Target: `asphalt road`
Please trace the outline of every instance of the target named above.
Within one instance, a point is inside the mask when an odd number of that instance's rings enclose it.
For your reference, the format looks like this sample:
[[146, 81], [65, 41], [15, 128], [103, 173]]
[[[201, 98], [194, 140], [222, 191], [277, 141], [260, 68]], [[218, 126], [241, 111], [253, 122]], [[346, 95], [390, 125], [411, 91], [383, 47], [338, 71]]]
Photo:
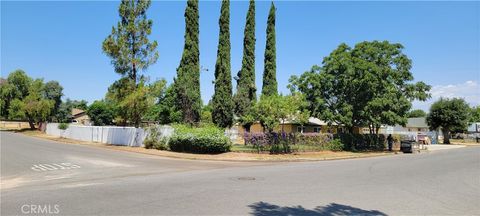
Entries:
[[87, 146], [58, 143], [1, 131], [1, 215], [34, 215], [38, 213], [54, 215], [480, 215], [480, 147], [469, 147], [416, 154], [333, 161], [283, 163], [221, 162], [172, 159]]

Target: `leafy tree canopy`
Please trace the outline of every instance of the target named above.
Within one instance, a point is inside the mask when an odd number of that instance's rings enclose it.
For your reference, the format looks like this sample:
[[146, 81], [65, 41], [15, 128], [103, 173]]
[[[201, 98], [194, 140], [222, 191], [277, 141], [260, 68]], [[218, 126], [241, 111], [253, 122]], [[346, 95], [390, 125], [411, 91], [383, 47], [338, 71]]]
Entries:
[[450, 144], [450, 132], [453, 130], [460, 130], [464, 131], [468, 125], [470, 107], [463, 99], [459, 98], [448, 99], [446, 98], [442, 98], [431, 105], [430, 111], [427, 117], [427, 122], [431, 129], [435, 130], [440, 129], [442, 130], [444, 137], [444, 144]]
[[407, 115], [408, 118], [413, 118], [426, 117], [427, 115], [428, 114], [424, 111], [420, 109], [415, 109], [417, 110], [411, 110]]
[[306, 107], [307, 103], [304, 96], [299, 93], [293, 93], [295, 94], [284, 96], [280, 95], [262, 96], [255, 106], [254, 109], [254, 118], [259, 121], [263, 128], [269, 132], [273, 132], [274, 129], [279, 126], [280, 123], [291, 122], [297, 122], [303, 124], [307, 121], [310, 114], [304, 107]]
[[28, 120], [31, 128], [34, 129], [35, 127], [34, 123], [38, 123], [46, 121], [52, 118], [58, 108], [57, 104], [59, 104], [63, 89], [56, 80], [45, 83], [44, 84], [43, 79], [32, 79], [23, 70], [17, 70], [11, 73], [10, 73], [6, 80], [2, 80], [0, 84], [1, 108], [1, 113], [3, 118], [19, 120]]
[[480, 106], [475, 106], [477, 107], [472, 107], [471, 110], [470, 118], [469, 122], [471, 123], [476, 122], [480, 122]]
[[306, 72], [299, 77], [291, 76], [289, 87], [293, 92], [298, 91], [304, 93], [309, 104], [308, 108], [314, 116], [327, 121], [345, 125], [352, 132], [354, 127], [370, 126], [370, 133], [377, 133], [379, 128], [383, 124], [391, 125], [400, 124], [404, 125], [413, 100], [425, 100], [430, 97], [429, 92], [430, 86], [422, 82], [412, 83], [414, 77], [410, 71], [412, 61], [402, 52], [403, 46], [399, 44], [393, 44], [386, 41], [364, 41], [352, 48], [343, 43], [328, 56], [324, 58], [322, 66], [313, 66], [311, 70]]
[[52, 114], [56, 114], [62, 101], [61, 102], [61, 98], [63, 95], [62, 90], [63, 92], [63, 87], [56, 81], [49, 81], [45, 83], [44, 88], [44, 93], [43, 97], [50, 100], [54, 101], [54, 108], [53, 106]]
[[89, 116], [94, 125], [96, 126], [113, 125], [114, 113], [113, 107], [104, 101], [97, 101], [99, 100], [95, 101], [90, 105], [86, 111], [88, 116]]

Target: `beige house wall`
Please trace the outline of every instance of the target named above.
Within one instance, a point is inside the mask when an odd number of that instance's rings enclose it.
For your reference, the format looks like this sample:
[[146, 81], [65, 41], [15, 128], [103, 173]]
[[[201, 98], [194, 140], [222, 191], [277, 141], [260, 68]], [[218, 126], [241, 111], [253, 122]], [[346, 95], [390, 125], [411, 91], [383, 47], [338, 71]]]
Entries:
[[0, 128], [3, 129], [19, 129], [30, 128], [30, 126], [28, 122], [12, 121], [0, 121]]
[[[321, 133], [337, 133], [339, 127], [335, 126], [330, 126], [322, 125], [324, 126], [305, 125], [304, 128], [303, 132], [306, 133], [313, 133], [315, 132], [315, 128], [320, 128]], [[300, 127], [299, 125], [291, 124], [284, 124], [283, 126], [283, 130], [284, 132], [289, 133], [294, 133], [298, 131]], [[263, 128], [260, 123], [254, 123], [250, 128], [250, 132], [253, 133], [259, 133], [263, 132]], [[282, 125], [278, 125], [274, 130], [274, 131], [278, 132], [282, 132]], [[238, 128], [239, 134], [243, 134], [245, 131], [244, 127], [239, 126]]]

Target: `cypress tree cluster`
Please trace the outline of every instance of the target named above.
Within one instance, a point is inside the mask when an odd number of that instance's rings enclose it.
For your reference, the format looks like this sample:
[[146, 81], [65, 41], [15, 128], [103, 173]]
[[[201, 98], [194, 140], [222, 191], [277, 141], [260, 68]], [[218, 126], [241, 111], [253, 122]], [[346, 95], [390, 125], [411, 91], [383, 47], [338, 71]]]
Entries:
[[249, 108], [255, 103], [256, 99], [255, 74], [255, 44], [256, 40], [255, 35], [255, 0], [250, 0], [249, 7], [246, 18], [246, 22], [244, 31], [243, 52], [242, 66], [241, 70], [237, 73], [237, 91], [235, 97], [235, 113], [237, 116], [242, 117], [247, 113]]
[[191, 124], [199, 122], [202, 103], [201, 104], [200, 87], [200, 74], [199, 51], [199, 13], [198, 0], [188, 0], [185, 12], [185, 21], [186, 25], [185, 32], [185, 40], [184, 49], [179, 67], [177, 69], [177, 76], [174, 80], [174, 87], [176, 94], [176, 103], [182, 113], [183, 122]]
[[220, 127], [224, 128], [232, 126], [233, 122], [233, 109], [232, 92], [231, 73], [230, 52], [231, 48], [230, 43], [230, 33], [229, 29], [230, 19], [230, 11], [229, 13], [230, 4], [230, 0], [222, 0], [221, 13], [219, 20], [220, 33], [219, 34], [219, 40], [215, 70], [215, 78], [214, 87], [215, 91], [213, 97], [212, 104], [213, 108], [212, 117], [213, 123]]
[[276, 45], [275, 26], [275, 11], [276, 9], [272, 1], [268, 19], [266, 32], [267, 36], [266, 41], [266, 46], [264, 58], [264, 69], [263, 78], [262, 95], [270, 96], [273, 95], [277, 95], [277, 91], [276, 68], [276, 48], [275, 43]]

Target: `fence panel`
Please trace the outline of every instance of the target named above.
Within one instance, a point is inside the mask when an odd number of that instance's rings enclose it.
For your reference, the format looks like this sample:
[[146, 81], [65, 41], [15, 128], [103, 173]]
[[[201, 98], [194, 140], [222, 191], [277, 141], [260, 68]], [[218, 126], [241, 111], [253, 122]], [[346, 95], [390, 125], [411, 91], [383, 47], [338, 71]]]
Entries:
[[145, 131], [141, 128], [127, 127], [103, 126], [86, 126], [74, 125], [70, 124], [68, 128], [65, 130], [58, 129], [58, 123], [47, 123], [46, 133], [49, 135], [66, 138], [84, 141], [105, 143], [106, 144], [129, 146], [133, 146], [138, 147], [143, 146], [143, 140], [145, 139], [146, 135]]

